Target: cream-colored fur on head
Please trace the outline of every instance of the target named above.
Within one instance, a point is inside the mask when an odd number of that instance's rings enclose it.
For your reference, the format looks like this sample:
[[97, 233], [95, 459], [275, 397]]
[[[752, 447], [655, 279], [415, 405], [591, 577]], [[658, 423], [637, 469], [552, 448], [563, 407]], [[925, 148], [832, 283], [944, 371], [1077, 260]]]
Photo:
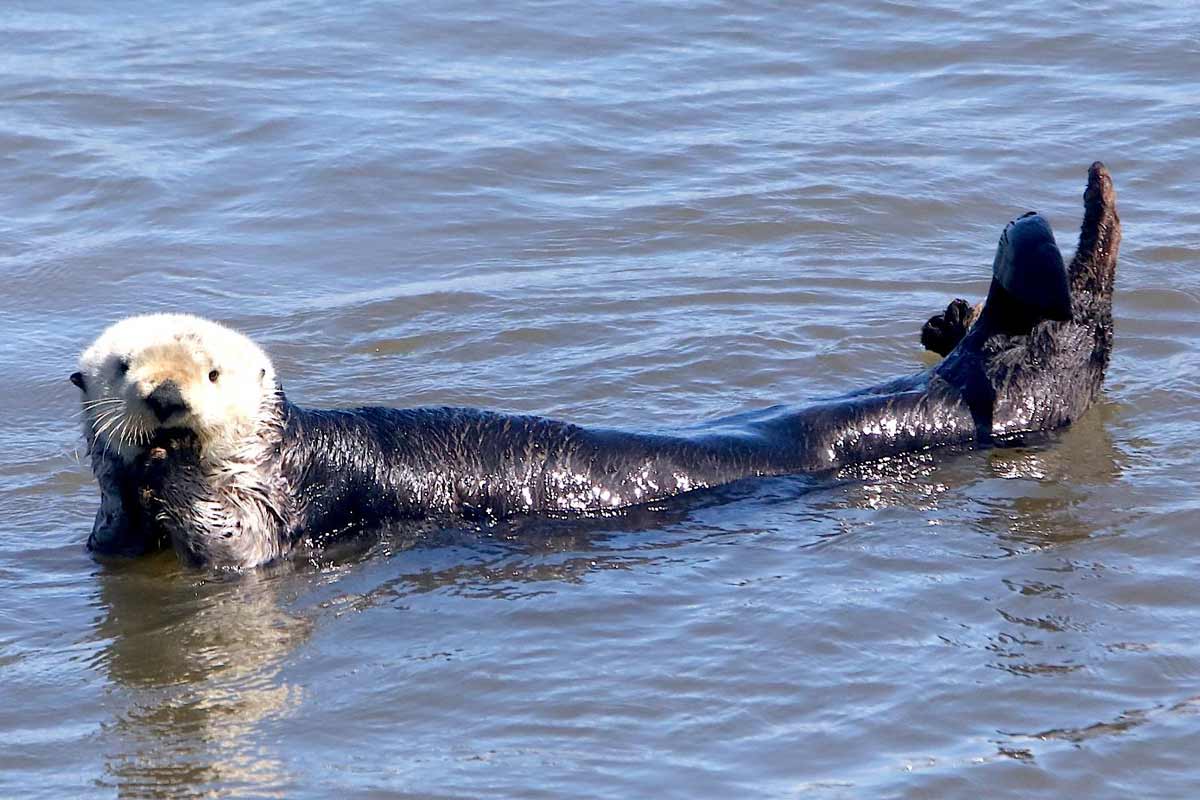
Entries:
[[[202, 457], [220, 461], [243, 448], [269, 415], [276, 389], [274, 368], [266, 354], [247, 337], [218, 323], [186, 314], [151, 314], [127, 318], [108, 327], [80, 357], [79, 368], [83, 393], [83, 430], [91, 449], [101, 448], [128, 462], [133, 460], [161, 427], [192, 430], [200, 442]], [[160, 422], [145, 399], [168, 379], [177, 386], [186, 408]]]

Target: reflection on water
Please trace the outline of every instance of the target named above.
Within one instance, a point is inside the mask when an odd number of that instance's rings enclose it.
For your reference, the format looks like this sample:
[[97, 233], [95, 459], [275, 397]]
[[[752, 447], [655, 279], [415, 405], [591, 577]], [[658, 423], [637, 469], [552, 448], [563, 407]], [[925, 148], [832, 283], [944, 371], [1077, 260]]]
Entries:
[[[118, 687], [122, 707], [105, 726], [106, 785], [115, 786], [123, 796], [192, 796], [200, 786], [219, 786], [230, 793], [286, 797], [293, 778], [277, 747], [265, 732], [268, 723], [285, 721], [306, 698], [306, 688], [281, 676], [281, 667], [312, 635], [316, 619], [328, 614], [330, 619], [414, 595], [439, 592], [471, 599], [520, 600], [546, 593], [543, 583], [576, 583], [597, 570], [630, 569], [655, 562], [656, 556], [639, 555], [636, 543], [627, 550], [606, 548], [608, 538], [631, 530], [678, 523], [687, 517], [685, 509], [658, 507], [605, 519], [513, 522], [487, 528], [457, 529], [432, 524], [398, 527], [365, 548], [359, 543], [321, 553], [320, 562], [283, 564], [245, 574], [201, 575], [181, 568], [170, 554], [132, 562], [114, 561], [98, 574], [100, 617], [95, 628], [99, 647], [92, 663]], [[389, 560], [400, 573], [365, 591], [344, 592], [340, 579], [366, 559]], [[440, 570], [405, 571], [403, 555], [421, 550], [451, 552], [450, 564]], [[296, 590], [307, 592], [312, 612], [292, 611]]]
[[1075, 744], [1081, 744], [1095, 738], [1124, 734], [1163, 715], [1200, 715], [1200, 696], [1193, 696], [1170, 705], [1159, 705], [1144, 709], [1133, 709], [1123, 712], [1113, 720], [1098, 722], [1079, 728], [1045, 730], [1034, 733], [1003, 732], [1014, 740], [1029, 739], [1038, 741], [1053, 740], [1062, 740]]
[[144, 792], [170, 794], [173, 788], [185, 794], [212, 782], [280, 797], [288, 776], [271, 742], [261, 735], [262, 721], [286, 717], [304, 698], [304, 688], [278, 679], [280, 664], [310, 637], [311, 621], [286, 611], [280, 578], [291, 569], [286, 567], [238, 576], [202, 577], [182, 571], [171, 556], [115, 566], [98, 573], [101, 613], [95, 632], [103, 643], [94, 662], [120, 690], [125, 706], [105, 728], [106, 782], [130, 797]]
[[[758, 495], [752, 480], [713, 491], [671, 498], [651, 506], [629, 509], [604, 517], [511, 519], [468, 527], [448, 526], [434, 522], [399, 526], [385, 533], [370, 555], [376, 558], [392, 558], [395, 574], [365, 590], [328, 599], [320, 605], [338, 612], [361, 611], [378, 604], [393, 604], [405, 597], [435, 592], [478, 600], [521, 600], [554, 593], [557, 584], [580, 584], [599, 571], [644, 569], [670, 560], [672, 552], [723, 530], [707, 530], [692, 517], [697, 511], [752, 498], [768, 503], [794, 500], [811, 490], [815, 482], [807, 477], [777, 481], [787, 492]], [[406, 569], [405, 556], [419, 550], [451, 552], [446, 566]]]
[[973, 493], [984, 513], [974, 522], [980, 529], [995, 536], [1013, 553], [1026, 548], [1051, 547], [1086, 538], [1094, 534], [1094, 516], [1086, 505], [1097, 487], [1114, 483], [1121, 478], [1123, 457], [1114, 445], [1108, 424], [1115, 410], [1111, 404], [1101, 402], [1073, 428], [1053, 436], [1046, 445], [1034, 448], [997, 449], [988, 451], [987, 467], [997, 480], [982, 482]]
[[[1124, 458], [1112, 440], [1110, 425], [1115, 407], [1104, 402], [1070, 430], [1033, 445], [960, 453], [921, 453], [839, 471], [846, 483], [809, 499], [811, 504], [828, 512], [838, 525], [835, 536], [861, 539], [871, 528], [887, 530], [888, 535], [924, 534], [920, 547], [931, 547], [927, 531], [946, 531], [943, 546], [967, 556], [1008, 565], [996, 573], [997, 584], [977, 583], [975, 590], [995, 616], [976, 619], [970, 626], [942, 635], [945, 644], [980, 652], [982, 666], [1023, 678], [1055, 679], [1085, 669], [1104, 648], [1105, 622], [1102, 610], [1081, 602], [1077, 577], [1103, 577], [1104, 565], [1075, 563], [1069, 556], [1054, 555], [1096, 535], [1108, 510], [1095, 505], [1098, 492], [1122, 479]], [[995, 744], [1000, 757], [1036, 761], [1036, 751], [1006, 738]], [[908, 525], [923, 524], [926, 530], [899, 531], [882, 512], [897, 512]], [[919, 619], [938, 611], [922, 604], [911, 611]], [[967, 538], [970, 530], [982, 535], [978, 540]]]

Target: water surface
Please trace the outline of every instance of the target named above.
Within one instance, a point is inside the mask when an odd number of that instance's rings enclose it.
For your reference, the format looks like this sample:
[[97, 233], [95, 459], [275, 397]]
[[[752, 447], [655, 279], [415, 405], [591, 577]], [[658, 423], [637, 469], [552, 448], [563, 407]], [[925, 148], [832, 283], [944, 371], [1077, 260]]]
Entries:
[[[1200, 788], [1200, 645], [1198, 506], [1200, 263], [1196, 13], [1184, 4], [915, 4], [866, 0], [847, 5], [751, 3], [336, 3], [266, 0], [235, 3], [6, 3], [0, 21], [0, 717], [0, 795], [26, 797], [976, 797], [1194, 797]], [[622, 427], [667, 428], [779, 402], [800, 403], [927, 367], [915, 338], [921, 322], [954, 296], [981, 297], [1002, 224], [1031, 207], [1048, 215], [1067, 254], [1074, 246], [1087, 164], [1098, 158], [1113, 170], [1126, 230], [1118, 282], [1116, 350], [1104, 398], [1078, 426], [1034, 448], [916, 455], [824, 477], [755, 481], [674, 506], [609, 519], [454, 530], [402, 530], [322, 558], [230, 577], [183, 571], [170, 556], [102, 565], [83, 552], [98, 496], [81, 454], [71, 373], [78, 350], [115, 318], [148, 310], [189, 310], [239, 326], [271, 351], [291, 398], [310, 405], [466, 404]]]

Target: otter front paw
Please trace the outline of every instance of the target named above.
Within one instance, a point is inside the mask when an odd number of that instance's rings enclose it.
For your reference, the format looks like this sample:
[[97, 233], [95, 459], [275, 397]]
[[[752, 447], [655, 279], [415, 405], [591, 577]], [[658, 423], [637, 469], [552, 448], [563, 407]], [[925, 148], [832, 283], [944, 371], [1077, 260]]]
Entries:
[[978, 316], [979, 308], [970, 306], [964, 299], [955, 299], [947, 307], [945, 311], [930, 318], [922, 327], [920, 338], [922, 344], [925, 348], [945, 357], [958, 345]]
[[159, 506], [168, 499], [186, 491], [188, 486], [199, 479], [199, 446], [194, 437], [185, 433], [169, 431], [156, 437], [133, 465], [135, 473], [139, 500], [145, 510], [153, 514], [159, 510]]

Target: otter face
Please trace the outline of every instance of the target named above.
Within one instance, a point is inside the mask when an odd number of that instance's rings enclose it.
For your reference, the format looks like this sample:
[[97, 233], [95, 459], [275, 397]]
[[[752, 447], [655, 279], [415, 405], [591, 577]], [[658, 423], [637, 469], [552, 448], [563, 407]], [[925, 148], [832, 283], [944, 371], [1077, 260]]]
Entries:
[[90, 447], [110, 452], [129, 464], [162, 431], [176, 428], [192, 432], [200, 443], [201, 452], [227, 455], [252, 433], [269, 412], [276, 390], [274, 368], [265, 353], [245, 336], [214, 322], [183, 314], [154, 314], [126, 318], [109, 327], [80, 357], [79, 369], [70, 379], [83, 391], [83, 430]]

